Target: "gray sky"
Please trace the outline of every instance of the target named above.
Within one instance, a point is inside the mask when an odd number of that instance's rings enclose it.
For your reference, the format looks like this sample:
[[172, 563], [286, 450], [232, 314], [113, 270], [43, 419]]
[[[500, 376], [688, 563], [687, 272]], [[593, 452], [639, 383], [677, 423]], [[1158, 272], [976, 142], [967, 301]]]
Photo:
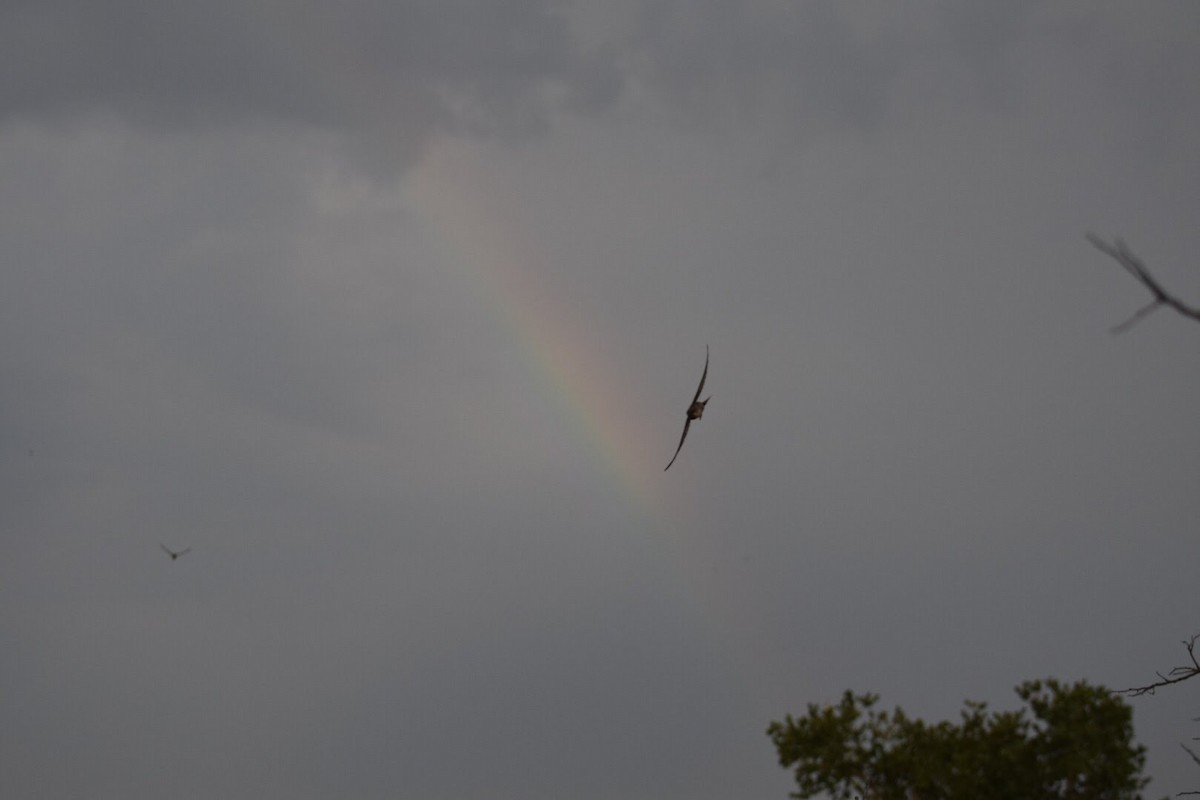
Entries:
[[[771, 720], [854, 688], [927, 718], [955, 717], [965, 697], [1011, 708], [1019, 681], [1047, 676], [1127, 687], [1183, 660], [1181, 639], [1195, 632], [1200, 469], [1200, 326], [1163, 310], [1119, 337], [1107, 332], [1150, 298], [1083, 234], [1121, 235], [1179, 297], [1200, 303], [1200, 6], [1190, 3], [1027, 3], [541, 2], [141, 3], [42, 0], [0, 5], [0, 678], [0, 796], [113, 798], [783, 798], [792, 786], [763, 731]], [[1197, 788], [1200, 777], [1178, 744], [1197, 734], [1198, 683], [1133, 701], [1156, 795]], [[709, 409], [665, 474], [709, 344]], [[158, 544], [194, 551], [172, 564]]]

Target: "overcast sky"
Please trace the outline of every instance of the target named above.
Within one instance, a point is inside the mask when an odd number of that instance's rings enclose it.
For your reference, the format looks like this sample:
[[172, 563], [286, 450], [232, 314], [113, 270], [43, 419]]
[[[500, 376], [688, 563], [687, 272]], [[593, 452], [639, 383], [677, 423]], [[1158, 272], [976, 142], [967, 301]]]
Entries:
[[[1044, 676], [1129, 687], [1186, 659], [1180, 640], [1197, 631], [1200, 495], [1200, 326], [1165, 309], [1118, 336], [1108, 332], [1151, 298], [1083, 236], [1120, 236], [1184, 301], [1200, 304], [1200, 5], [1193, 3], [852, 3], [480, 0], [157, 3], [33, 0], [0, 4], [0, 795], [5, 797], [695, 800], [783, 798], [793, 786], [764, 732], [770, 722], [855, 689], [929, 719], [954, 718], [967, 697], [1012, 709], [1015, 684]], [[1200, 775], [1178, 744], [1199, 734], [1200, 682], [1132, 701], [1156, 796], [1200, 787]], [[667, 473], [709, 346], [711, 401]], [[193, 551], [172, 563], [159, 545]]]

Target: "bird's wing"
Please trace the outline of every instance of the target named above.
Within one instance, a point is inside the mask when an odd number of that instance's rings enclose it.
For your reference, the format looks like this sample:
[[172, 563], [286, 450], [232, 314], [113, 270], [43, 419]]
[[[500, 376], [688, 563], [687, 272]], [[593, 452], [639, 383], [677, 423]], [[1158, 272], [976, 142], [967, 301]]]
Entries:
[[681, 449], [690, 427], [691, 419], [687, 419], [676, 451], [668, 465], [664, 468], [664, 472], [668, 470], [670, 466], [674, 463]]
[[163, 551], [169, 555], [174, 555], [174, 553], [168, 548], [164, 545], [160, 543], [160, 547]]
[[178, 556], [182, 556], [191, 552], [191, 549], [192, 548], [188, 547], [178, 552]]
[[[695, 403], [698, 399], [703, 389], [707, 374], [709, 363], [709, 356], [708, 347], [706, 344], [706, 361], [702, 377], [692, 402]], [[686, 427], [685, 429], [685, 435], [686, 433]]]

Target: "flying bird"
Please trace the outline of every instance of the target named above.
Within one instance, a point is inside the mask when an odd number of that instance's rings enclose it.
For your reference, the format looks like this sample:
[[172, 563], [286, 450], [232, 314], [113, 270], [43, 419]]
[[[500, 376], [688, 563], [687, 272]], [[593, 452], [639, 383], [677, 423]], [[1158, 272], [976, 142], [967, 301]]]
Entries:
[[173, 551], [160, 543], [160, 546], [164, 552], [168, 554], [172, 561], [176, 560], [180, 557], [187, 554], [191, 551], [190, 546], [180, 551]]
[[699, 398], [704, 386], [707, 375], [709, 360], [708, 346], [706, 344], [706, 358], [704, 370], [698, 387], [692, 401], [687, 410], [685, 425], [678, 445], [674, 455], [663, 471], [667, 471], [676, 459], [686, 438], [692, 421], [700, 419], [711, 396], [701, 401]]

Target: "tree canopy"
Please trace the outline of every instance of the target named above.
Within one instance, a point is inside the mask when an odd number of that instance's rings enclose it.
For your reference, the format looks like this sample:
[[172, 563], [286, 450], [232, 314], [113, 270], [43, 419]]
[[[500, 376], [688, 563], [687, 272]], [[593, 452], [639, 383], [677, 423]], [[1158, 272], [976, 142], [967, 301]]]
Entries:
[[1132, 711], [1123, 699], [1104, 688], [1080, 682], [1068, 686], [1052, 679], [1022, 683], [1015, 692], [1027, 706], [1016, 711], [989, 712], [985, 703], [967, 701], [958, 724], [948, 721], [932, 724], [909, 717], [899, 707], [892, 711], [877, 710], [878, 695], [845, 692], [838, 705], [809, 705], [805, 716], [773, 722], [768, 729], [783, 767], [793, 769], [798, 788], [793, 797], [806, 798], [826, 793], [838, 800], [993, 800], [1094, 800], [1134, 800], [1149, 780], [1142, 776], [1146, 749], [1133, 743]]

